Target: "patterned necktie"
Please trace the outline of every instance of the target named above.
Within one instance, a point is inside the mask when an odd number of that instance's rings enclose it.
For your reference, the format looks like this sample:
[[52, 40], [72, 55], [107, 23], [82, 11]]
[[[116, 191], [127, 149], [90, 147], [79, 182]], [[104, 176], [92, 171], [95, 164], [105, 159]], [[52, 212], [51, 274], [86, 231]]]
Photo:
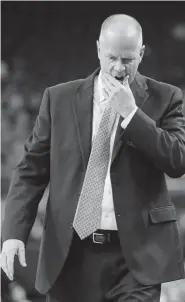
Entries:
[[103, 196], [105, 181], [108, 165], [109, 159], [110, 143], [110, 139], [113, 125], [116, 117], [116, 113], [114, 109], [108, 106], [105, 109], [99, 125], [98, 131], [93, 143], [89, 160], [78, 204], [75, 216], [73, 223], [73, 226], [76, 231], [81, 239], [85, 238], [94, 232], [98, 227], [99, 222], [101, 217], [101, 204]]

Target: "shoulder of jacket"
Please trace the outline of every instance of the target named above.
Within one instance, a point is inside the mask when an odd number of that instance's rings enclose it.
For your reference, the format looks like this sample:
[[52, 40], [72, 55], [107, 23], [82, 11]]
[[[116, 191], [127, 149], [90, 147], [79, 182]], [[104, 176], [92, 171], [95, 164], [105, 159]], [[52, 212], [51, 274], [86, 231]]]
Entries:
[[152, 78], [146, 76], [146, 81], [148, 88], [153, 90], [160, 91], [162, 93], [172, 93], [172, 94], [176, 92], [181, 92], [181, 89], [180, 88], [176, 86], [162, 81], [158, 81]]
[[69, 91], [73, 91], [77, 90], [84, 81], [84, 79], [77, 79], [77, 80], [65, 82], [64, 83], [60, 83], [56, 85], [48, 87], [48, 89], [51, 94], [57, 94], [61, 92], [65, 92], [64, 93]]

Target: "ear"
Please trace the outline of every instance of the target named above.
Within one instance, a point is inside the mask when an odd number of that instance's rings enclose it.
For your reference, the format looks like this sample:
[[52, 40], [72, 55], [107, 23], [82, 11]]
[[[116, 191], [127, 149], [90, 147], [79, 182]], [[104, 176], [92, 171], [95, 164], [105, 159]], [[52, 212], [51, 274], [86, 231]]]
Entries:
[[143, 45], [140, 50], [140, 64], [142, 60], [144, 55], [145, 49], [145, 45]]
[[97, 39], [96, 43], [97, 47], [97, 52], [99, 60], [100, 58], [100, 43]]

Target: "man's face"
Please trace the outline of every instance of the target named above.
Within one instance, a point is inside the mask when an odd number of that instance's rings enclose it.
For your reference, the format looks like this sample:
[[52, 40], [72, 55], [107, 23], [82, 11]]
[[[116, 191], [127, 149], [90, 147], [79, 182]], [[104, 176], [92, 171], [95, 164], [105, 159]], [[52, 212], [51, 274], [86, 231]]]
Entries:
[[122, 40], [121, 38], [117, 37], [107, 37], [101, 41], [97, 41], [98, 59], [99, 57], [101, 70], [108, 73], [121, 82], [126, 75], [129, 75], [129, 85], [133, 82], [139, 65], [142, 59], [144, 52], [144, 46], [140, 47], [136, 41], [132, 41], [127, 39]]

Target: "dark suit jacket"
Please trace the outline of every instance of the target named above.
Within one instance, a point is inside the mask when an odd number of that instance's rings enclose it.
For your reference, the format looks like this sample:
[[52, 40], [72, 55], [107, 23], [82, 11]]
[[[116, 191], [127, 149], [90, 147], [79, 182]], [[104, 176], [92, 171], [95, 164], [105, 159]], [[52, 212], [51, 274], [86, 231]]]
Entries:
[[[124, 256], [132, 273], [138, 281], [146, 285], [160, 283], [184, 277], [182, 246], [180, 242], [176, 213], [169, 196], [165, 180], [165, 173], [172, 177], [179, 177], [185, 173], [185, 119], [182, 113], [182, 95], [181, 90], [168, 84], [161, 83], [143, 76], [138, 73], [131, 87], [139, 108], [124, 132], [120, 125], [122, 117], [118, 126], [113, 152], [111, 168], [111, 179], [115, 211], [119, 234]], [[63, 265], [69, 250], [73, 233], [72, 224], [85, 174], [91, 147], [93, 100], [93, 87], [94, 77], [100, 71], [97, 70], [87, 78], [62, 84], [46, 89], [35, 126], [25, 145], [25, 152], [23, 158], [14, 171], [7, 199], [7, 203], [3, 233], [3, 239], [16, 238], [26, 242], [36, 216], [38, 204], [46, 186], [50, 181], [50, 192], [48, 201], [43, 235], [41, 243], [36, 282], [36, 289], [42, 293], [46, 293], [54, 283]]]

